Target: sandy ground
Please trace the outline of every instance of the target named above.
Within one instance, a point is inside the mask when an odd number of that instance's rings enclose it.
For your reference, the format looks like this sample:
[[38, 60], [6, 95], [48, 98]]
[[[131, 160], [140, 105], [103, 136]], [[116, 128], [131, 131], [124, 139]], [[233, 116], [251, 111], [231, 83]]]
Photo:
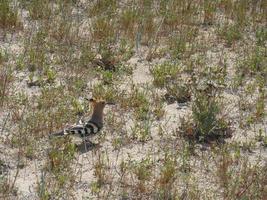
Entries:
[[[160, 124], [167, 128], [166, 132], [171, 135], [170, 133], [175, 132], [178, 126], [180, 118], [186, 116], [190, 109], [190, 104], [185, 106], [180, 106], [176, 103], [164, 106], [165, 112], [164, 118], [157, 124], [152, 127], [152, 139], [144, 144], [131, 144], [121, 148], [119, 152], [115, 151], [112, 145], [112, 135], [107, 135], [104, 142], [99, 149], [100, 152], [107, 152], [110, 160], [111, 176], [117, 176], [116, 171], [121, 160], [127, 160], [129, 157], [135, 160], [140, 160], [148, 154], [155, 155], [154, 159], [160, 156], [159, 152], [161, 147], [165, 143], [159, 142], [160, 138], [157, 133], [158, 131], [158, 125]], [[40, 172], [43, 165], [43, 159], [40, 157], [33, 160], [24, 160], [23, 162], [25, 166], [19, 170], [16, 180], [16, 186], [19, 194], [18, 199], [38, 199], [35, 193], [37, 185], [37, 182], [41, 176]], [[77, 155], [77, 174], [79, 175], [79, 179], [75, 186], [76, 194], [76, 199], [84, 199], [89, 196], [91, 196], [89, 189], [90, 183], [94, 180], [93, 167], [95, 160], [95, 150], [89, 150], [88, 152]], [[133, 57], [127, 62], [135, 67], [132, 78], [134, 83], [141, 86], [143, 85], [152, 83], [152, 77], [149, 71], [149, 66], [147, 62], [143, 62], [137, 57]], [[17, 173], [16, 160], [15, 156], [17, 152], [3, 145], [0, 146], [1, 155], [1, 160], [8, 164], [9, 175], [12, 179], [15, 175]], [[230, 118], [235, 119], [238, 114], [236, 108], [235, 110], [238, 97], [237, 95], [226, 93], [225, 96], [228, 107]], [[237, 128], [233, 137], [229, 141], [244, 141], [254, 137], [254, 130], [242, 131]], [[16, 79], [20, 81], [14, 82], [18, 87], [22, 88], [30, 95], [38, 93], [38, 87], [27, 88], [25, 84], [25, 76], [19, 73]], [[205, 173], [195, 171], [201, 181], [203, 190], [207, 192], [209, 191], [210, 183], [205, 180]], [[267, 149], [263, 149], [256, 152], [249, 153], [252, 160], [261, 155], [263, 160], [267, 159]], [[192, 160], [198, 166], [201, 170], [201, 161]], [[107, 114], [112, 111], [113, 107], [109, 107], [104, 111]], [[256, 129], [263, 128], [266, 132], [266, 123], [264, 127], [255, 127]], [[2, 115], [1, 119], [3, 124], [4, 117]], [[45, 145], [43, 149], [48, 149]], [[105, 133], [105, 127], [103, 131]]]
[[[96, 160], [95, 156], [98, 152], [109, 156], [110, 178], [118, 176], [118, 170], [120, 162], [127, 159], [140, 160], [148, 155], [153, 155], [155, 160], [160, 160], [162, 155], [160, 150], [167, 145], [175, 145], [178, 141], [174, 142], [172, 136], [178, 127], [181, 118], [187, 116], [190, 112], [190, 103], [187, 105], [180, 105], [175, 103], [164, 105], [165, 114], [162, 120], [154, 122], [151, 129], [152, 135], [152, 139], [144, 143], [131, 143], [120, 148], [120, 151], [116, 151], [112, 145], [112, 140], [116, 134], [123, 134], [132, 127], [130, 115], [126, 117], [129, 121], [122, 131], [119, 133], [106, 134], [104, 142], [100, 142], [100, 147], [97, 149], [90, 149], [85, 153], [77, 153], [76, 164], [76, 172], [79, 177], [75, 186], [75, 199], [94, 199], [94, 195], [90, 192], [90, 185], [95, 179], [93, 169], [94, 164]], [[41, 175], [41, 170], [45, 162], [41, 155], [46, 153], [48, 148], [46, 138], [40, 141], [40, 145], [44, 145], [42, 153], [34, 160], [24, 159], [18, 162], [24, 165], [21, 169], [17, 170], [17, 159], [18, 149], [5, 144], [5, 142], [10, 136], [14, 130], [10, 127], [2, 126], [9, 117], [8, 113], [0, 112], [0, 127], [4, 127], [0, 132], [0, 158], [6, 165], [6, 171], [11, 180], [17, 175], [15, 185], [19, 195], [13, 199], [25, 200], [31, 200], [38, 199], [36, 192], [37, 183], [40, 179]], [[261, 129], [267, 133], [267, 121], [254, 127], [250, 127], [246, 130], [240, 129], [237, 124], [239, 115], [237, 106], [240, 95], [230, 90], [223, 93], [226, 105], [225, 111], [233, 122], [232, 125], [235, 131], [233, 137], [227, 140], [229, 142], [246, 142], [255, 138], [255, 134]], [[127, 64], [131, 65], [134, 69], [132, 77], [126, 83], [122, 83], [123, 87], [127, 89], [129, 83], [132, 82], [140, 87], [152, 84], [153, 78], [150, 72], [150, 68], [167, 60], [167, 56], [161, 59], [156, 59], [151, 62], [145, 61], [147, 48], [139, 48], [136, 54], [127, 61]], [[214, 35], [214, 30], [203, 30], [203, 33], [200, 32], [199, 40], [206, 37], [210, 38], [210, 44], [211, 49], [207, 52], [206, 56], [211, 66], [221, 62], [224, 58], [228, 66], [227, 71], [228, 75], [227, 79], [230, 80], [234, 75], [234, 65], [237, 58], [237, 54], [221, 45], [216, 45], [216, 38]], [[37, 87], [27, 87], [27, 82], [29, 74], [25, 72], [17, 72], [14, 76], [15, 81], [12, 89], [17, 92], [23, 91], [30, 96], [39, 95], [41, 90]], [[213, 166], [209, 166], [207, 170], [199, 158], [193, 158], [192, 163], [197, 167], [193, 174], [199, 177], [199, 181], [204, 193], [212, 189], [212, 179], [208, 181], [206, 179], [207, 173], [203, 172], [212, 170]], [[18, 39], [21, 35], [19, 33], [12, 35], [8, 34], [5, 39], [0, 41], [0, 47], [15, 56], [21, 53], [23, 49], [22, 45]], [[260, 147], [259, 143], [255, 143], [259, 146], [255, 151], [246, 153], [251, 161], [255, 161], [260, 155], [262, 161], [267, 161], [267, 149]], [[158, 133], [159, 125], [165, 128], [166, 138], [162, 139]], [[115, 111], [113, 106], [105, 108], [105, 115]], [[96, 137], [93, 142], [98, 143], [100, 139]], [[109, 132], [104, 126], [103, 133]], [[203, 156], [209, 156], [205, 150]], [[92, 82], [87, 85], [93, 86]], [[85, 28], [88, 25], [84, 24]], [[31, 26], [27, 24], [24, 26]]]

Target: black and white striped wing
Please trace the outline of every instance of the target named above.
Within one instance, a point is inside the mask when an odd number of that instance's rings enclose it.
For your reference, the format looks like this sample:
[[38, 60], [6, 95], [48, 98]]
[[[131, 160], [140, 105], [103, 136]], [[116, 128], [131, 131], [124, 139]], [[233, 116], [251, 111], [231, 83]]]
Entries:
[[88, 137], [88, 136], [96, 134], [100, 130], [96, 124], [89, 121], [85, 125], [83, 124], [74, 125], [74, 126], [64, 131], [64, 134], [67, 135], [69, 134], [74, 135], [81, 137]]
[[82, 124], [77, 124], [75, 125], [74, 125], [70, 128], [64, 130], [64, 135], [76, 135], [80, 137], [84, 137], [85, 135], [84, 125]]
[[85, 128], [90, 130], [91, 132], [91, 134], [95, 134], [99, 132], [100, 130], [99, 126], [93, 122], [89, 121], [85, 124]]

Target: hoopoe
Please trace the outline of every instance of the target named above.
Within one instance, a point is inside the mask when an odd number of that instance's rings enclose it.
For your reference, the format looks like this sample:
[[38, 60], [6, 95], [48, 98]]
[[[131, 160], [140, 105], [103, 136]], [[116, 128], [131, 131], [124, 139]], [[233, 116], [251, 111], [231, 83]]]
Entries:
[[81, 120], [77, 123], [71, 126], [66, 128], [62, 131], [57, 133], [52, 134], [51, 136], [63, 136], [70, 135], [75, 137], [76, 138], [80, 139], [89, 138], [89, 137], [94, 135], [100, 131], [103, 127], [103, 112], [106, 104], [113, 104], [111, 103], [106, 103], [106, 102], [102, 100], [97, 100], [92, 98], [88, 100], [90, 101], [88, 102], [92, 103], [93, 108], [93, 112], [91, 117], [89, 121], [83, 122]]

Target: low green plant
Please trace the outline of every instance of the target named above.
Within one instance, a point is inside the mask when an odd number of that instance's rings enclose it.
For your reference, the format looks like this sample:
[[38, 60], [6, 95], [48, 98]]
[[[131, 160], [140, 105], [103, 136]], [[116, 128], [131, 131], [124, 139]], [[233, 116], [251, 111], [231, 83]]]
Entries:
[[231, 46], [237, 41], [242, 39], [242, 31], [239, 26], [238, 24], [226, 24], [224, 25], [218, 29], [218, 35], [226, 41], [227, 46]]
[[153, 84], [157, 87], [163, 88], [165, 86], [171, 81], [176, 79], [181, 69], [178, 65], [170, 62], [165, 62], [165, 63], [157, 65], [150, 70], [151, 73], [153, 77]]
[[105, 0], [101, 1], [91, 2], [90, 6], [88, 7], [87, 12], [90, 18], [91, 17], [104, 15], [108, 16], [113, 15], [115, 12], [117, 7], [117, 3], [116, 0]]
[[264, 88], [263, 87], [259, 89], [259, 95], [256, 101], [256, 109], [255, 116], [257, 120], [262, 119], [266, 116], [266, 106], [265, 102], [266, 98], [266, 92]]
[[216, 162], [216, 168], [217, 168], [216, 172], [218, 179], [218, 181], [222, 188], [222, 197], [226, 199], [262, 199], [267, 193], [266, 188], [264, 188], [264, 184], [266, 181], [267, 174], [266, 173], [266, 163], [262, 165], [259, 164], [259, 160], [258, 162], [252, 166], [247, 157], [235, 157], [231, 155], [228, 148], [220, 149], [221, 153], [218, 154], [219, 162]]
[[[130, 94], [129, 95], [125, 100], [126, 101], [121, 103], [123, 103], [124, 108], [126, 106], [132, 107], [134, 111], [134, 115], [136, 119], [141, 120], [145, 120], [149, 118], [150, 114], [150, 104], [148, 98], [148, 92], [144, 89], [140, 89], [133, 85], [133, 87]], [[128, 105], [124, 105], [125, 103]]]
[[187, 102], [191, 100], [191, 95], [190, 86], [189, 84], [184, 82], [183, 80], [178, 80], [177, 78], [177, 80], [170, 83], [166, 85], [167, 94], [166, 92], [165, 97], [165, 98], [169, 103], [173, 103], [173, 101], [177, 101], [179, 103], [183, 103]]
[[220, 96], [218, 90], [211, 85], [207, 85], [207, 88], [203, 90], [198, 89], [194, 90], [194, 98], [192, 108], [192, 120], [188, 119], [184, 119], [180, 127], [180, 133], [191, 140], [196, 140], [199, 142], [208, 142], [212, 140], [219, 141], [226, 137], [230, 137], [231, 135], [228, 122], [221, 115], [221, 111]]
[[150, 170], [152, 166], [152, 160], [150, 158], [147, 158], [143, 159], [139, 162], [134, 162], [132, 168], [133, 168], [133, 172], [137, 178], [138, 180], [142, 181], [146, 181], [150, 180], [152, 175], [152, 171]]
[[84, 112], [84, 107], [81, 102], [74, 98], [73, 98], [71, 102], [71, 105], [73, 109], [74, 113], [76, 113], [78, 115], [82, 115]]
[[259, 132], [256, 136], [256, 141], [261, 142], [263, 147], [267, 147], [267, 133], [266, 132], [264, 133], [265, 132], [261, 129], [259, 129]]
[[11, 197], [12, 195], [15, 198], [18, 194], [18, 190], [11, 185], [13, 184], [9, 182], [11, 181], [6, 178], [8, 177], [0, 177], [0, 197], [4, 199], [7, 199]]
[[[134, 51], [133, 47], [134, 47], [133, 43], [128, 41], [129, 40], [123, 39], [122, 39], [119, 45], [120, 45], [118, 51], [118, 56], [116, 57], [120, 58], [120, 62], [127, 61], [134, 55]], [[125, 70], [123, 71], [129, 71], [130, 73], [128, 74], [132, 74], [132, 71], [130, 67], [128, 67], [127, 70], [123, 69]]]
[[97, 17], [92, 23], [92, 37], [95, 42], [100, 43], [100, 45], [103, 45], [111, 43], [115, 40], [115, 35], [116, 31], [115, 30], [115, 26], [114, 21], [107, 17]]
[[110, 174], [108, 173], [109, 169], [109, 159], [107, 154], [105, 153], [107, 152], [97, 152], [96, 155], [97, 156], [96, 159], [93, 164], [93, 173], [96, 180], [92, 182], [90, 188], [93, 193], [99, 196], [101, 193], [105, 193], [103, 191], [103, 186], [105, 186], [105, 184], [108, 184], [110, 179]]
[[182, 27], [178, 32], [178, 33], [173, 34], [168, 38], [168, 42], [167, 43], [170, 50], [170, 53], [173, 59], [176, 60], [182, 60], [188, 57], [192, 54], [194, 53], [192, 47], [194, 47], [194, 45], [193, 44], [198, 32], [198, 29], [194, 27], [190, 26], [184, 26], [186, 27]]
[[193, 113], [193, 119], [196, 123], [196, 124], [199, 129], [201, 135], [207, 135], [212, 134], [213, 130], [217, 125], [217, 116], [219, 113], [219, 109], [217, 99], [214, 98], [216, 97], [207, 97], [202, 93], [196, 93], [195, 100], [194, 100], [192, 109]]
[[44, 73], [43, 82], [48, 83], [55, 83], [53, 82], [57, 79], [56, 78], [57, 75], [55, 70], [51, 68], [45, 68], [43, 73]]
[[32, 141], [26, 146], [25, 147], [25, 157], [32, 160], [32, 159], [36, 158], [36, 155], [35, 152], [36, 154], [35, 149], [36, 149], [35, 145], [36, 145], [34, 141]]
[[0, 108], [3, 107], [5, 102], [8, 98], [10, 92], [12, 80], [13, 78], [12, 73], [12, 69], [8, 67], [6, 68], [0, 64]]
[[95, 53], [93, 51], [90, 42], [88, 45], [88, 42], [86, 42], [82, 44], [81, 49], [81, 54], [79, 60], [79, 65], [83, 66], [84, 67], [90, 67], [91, 62], [93, 61], [95, 57]]
[[266, 83], [267, 81], [267, 61], [265, 49], [260, 47], [255, 47], [257, 48], [250, 52], [249, 52], [247, 56], [239, 61], [239, 63], [237, 66], [237, 74], [244, 77], [249, 76], [261, 75], [264, 79]]
[[[72, 190], [75, 179], [73, 168], [71, 167], [74, 161], [76, 149], [75, 145], [71, 141], [69, 137], [62, 138], [55, 138], [50, 141], [51, 148], [48, 153], [47, 161], [45, 167], [42, 171], [42, 173], [37, 185], [37, 193], [41, 199], [47, 199], [51, 198], [55, 199], [60, 198], [65, 198], [68, 196], [72, 195]], [[52, 183], [53, 187], [49, 187]]]
[[109, 71], [103, 71], [101, 72], [102, 76], [102, 79], [104, 84], [112, 84], [114, 79], [114, 77], [113, 72]]
[[211, 0], [204, 0], [204, 24], [206, 25], [210, 25], [213, 23], [215, 12], [216, 14], [216, 2], [215, 2]]
[[0, 49], [0, 66], [4, 64], [6, 61], [7, 63], [9, 59], [9, 55], [7, 51], [2, 49]]
[[44, 50], [45, 49], [36, 48], [32, 47], [34, 48], [30, 48], [27, 52], [27, 53], [28, 71], [33, 72], [37, 70], [42, 71], [46, 66], [47, 68], [46, 54]]
[[152, 175], [152, 170], [151, 172], [152, 164], [152, 160], [149, 158], [145, 158], [138, 162], [134, 162], [132, 165], [132, 169], [133, 173], [136, 177], [138, 180], [136, 187], [137, 191], [141, 193], [141, 194], [147, 192], [147, 185], [146, 183], [151, 179]]
[[[235, 23], [241, 28], [243, 28], [248, 24], [249, 20], [245, 20], [249, 18], [248, 12], [249, 14], [249, 8], [250, 6], [252, 7], [253, 5], [247, 6], [249, 5], [249, 1], [245, 1], [247, 0], [243, 1], [239, 1], [233, 2], [233, 12], [235, 12], [234, 17], [233, 15]], [[251, 3], [253, 4], [252, 1]]]
[[202, 92], [198, 93], [197, 91], [195, 98], [193, 102], [192, 113], [193, 111], [193, 119], [196, 124], [199, 140], [202, 141], [208, 140], [208, 138], [215, 138], [227, 136], [228, 123], [224, 119], [219, 117], [220, 111], [220, 107], [217, 96], [208, 96], [213, 94], [203, 94]]
[[175, 35], [171, 37], [170, 38], [169, 44], [171, 51], [172, 57], [179, 60], [180, 59], [182, 59], [182, 57], [185, 52], [187, 47], [186, 44], [186, 40], [185, 35], [181, 34], [176, 34], [178, 35]]
[[18, 10], [16, 9], [12, 9], [11, 6], [11, 1], [9, 0], [1, 0], [0, 3], [0, 28], [8, 29], [12, 29], [21, 28], [22, 26], [21, 22], [20, 22], [18, 14]]
[[120, 91], [114, 85], [104, 85], [101, 83], [94, 85], [93, 89], [92, 90], [92, 95], [96, 98], [101, 98], [108, 102], [113, 102], [115, 103], [120, 102]]
[[45, 19], [49, 19], [50, 16], [51, 18], [52, 11], [50, 3], [48, 0], [36, 0], [34, 1], [30, 1], [26, 3], [25, 1], [25, 5], [29, 11], [29, 16], [34, 20]]
[[121, 29], [127, 38], [131, 39], [133, 42], [136, 35], [136, 31], [137, 27], [136, 26], [138, 22], [138, 14], [136, 9], [133, 8], [123, 9], [119, 17], [119, 24]]
[[152, 111], [153, 115], [155, 116], [157, 120], [159, 120], [163, 117], [165, 113], [164, 104], [163, 98], [162, 98], [155, 93], [153, 93], [152, 96], [153, 100]]
[[261, 27], [257, 28], [256, 32], [256, 36], [257, 42], [256, 40], [257, 45], [262, 46], [264, 46], [265, 42], [266, 44], [267, 38], [267, 31], [264, 27]]
[[78, 94], [80, 94], [86, 89], [87, 85], [85, 78], [83, 74], [82, 74], [79, 73], [74, 76], [68, 77], [68, 79], [66, 81], [68, 86], [67, 87], [69, 92], [75, 95]]
[[176, 157], [177, 156], [166, 153], [165, 153], [162, 166], [160, 168], [159, 176], [156, 180], [157, 192], [156, 197], [157, 195], [159, 199], [169, 199], [173, 194], [173, 189], [175, 186], [175, 181], [177, 177], [177, 162]]
[[151, 139], [151, 122], [147, 120], [145, 121], [137, 122], [137, 120], [131, 128], [131, 138], [140, 142], [145, 142]]

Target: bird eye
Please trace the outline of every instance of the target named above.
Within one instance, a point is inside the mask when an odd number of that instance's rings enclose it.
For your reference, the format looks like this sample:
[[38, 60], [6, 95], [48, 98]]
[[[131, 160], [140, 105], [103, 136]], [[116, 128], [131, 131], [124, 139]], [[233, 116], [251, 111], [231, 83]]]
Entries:
[[90, 102], [94, 102], [96, 100], [92, 98], [89, 99]]

